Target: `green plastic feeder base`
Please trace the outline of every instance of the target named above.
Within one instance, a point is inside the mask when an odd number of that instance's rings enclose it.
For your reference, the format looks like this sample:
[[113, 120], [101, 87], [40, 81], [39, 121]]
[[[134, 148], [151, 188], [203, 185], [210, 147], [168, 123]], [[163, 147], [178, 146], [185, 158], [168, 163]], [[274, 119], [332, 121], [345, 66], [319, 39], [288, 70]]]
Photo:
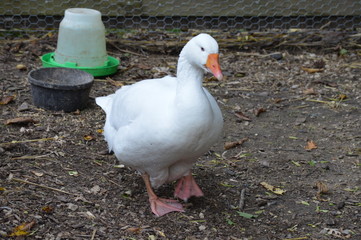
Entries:
[[108, 56], [108, 59], [103, 66], [95, 67], [78, 67], [76, 63], [68, 62], [64, 64], [57, 63], [54, 59], [54, 52], [44, 54], [41, 58], [43, 65], [43, 67], [61, 67], [72, 68], [82, 70], [91, 74], [95, 77], [105, 76], [110, 75], [116, 73], [118, 67], [120, 63], [117, 59], [110, 56]]

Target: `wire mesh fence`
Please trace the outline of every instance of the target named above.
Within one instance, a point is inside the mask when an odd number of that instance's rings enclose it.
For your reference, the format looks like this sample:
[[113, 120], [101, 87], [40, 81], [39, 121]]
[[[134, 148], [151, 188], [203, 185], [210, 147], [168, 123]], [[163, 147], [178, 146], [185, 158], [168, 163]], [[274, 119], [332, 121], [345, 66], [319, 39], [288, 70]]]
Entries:
[[177, 0], [85, 0], [73, 1], [67, 0], [63, 1], [51, 0], [1, 0], [0, 5], [0, 28], [3, 32], [11, 30], [24, 30], [31, 31], [57, 29], [64, 13], [67, 8], [80, 7], [90, 8], [98, 10], [102, 13], [105, 26], [109, 30], [142, 28], [147, 29], [225, 29], [261, 30], [297, 28], [328, 29], [353, 29], [361, 27], [361, 1], [349, 0], [313, 0], [284, 0], [227, 0], [223, 1], [207, 0], [194, 1], [186, 0], [181, 1]]

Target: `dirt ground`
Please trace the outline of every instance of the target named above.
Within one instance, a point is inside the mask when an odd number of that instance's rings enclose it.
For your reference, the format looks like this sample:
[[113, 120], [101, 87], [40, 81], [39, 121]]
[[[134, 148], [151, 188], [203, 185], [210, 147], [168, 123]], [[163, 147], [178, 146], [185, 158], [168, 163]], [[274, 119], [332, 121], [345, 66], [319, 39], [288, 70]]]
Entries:
[[[1, 40], [0, 73], [0, 98], [2, 102], [0, 121], [0, 234], [3, 238], [56, 240], [61, 239], [250, 239], [287, 239], [291, 240], [312, 239], [361, 239], [361, 67], [361, 55], [357, 48], [343, 49], [341, 44], [326, 48], [221, 48], [221, 65], [226, 79], [222, 82], [206, 79], [204, 84], [217, 99], [223, 113], [225, 124], [223, 138], [198, 161], [194, 168], [195, 177], [206, 196], [192, 199], [185, 203], [186, 212], [156, 217], [151, 213], [145, 188], [140, 176], [133, 170], [119, 164], [114, 155], [106, 154], [107, 147], [101, 133], [105, 118], [103, 111], [94, 102], [95, 97], [112, 93], [123, 84], [128, 84], [144, 79], [159, 77], [175, 73], [178, 48], [171, 52], [149, 52], [145, 49], [127, 49], [114, 43], [108, 46], [110, 55], [120, 58], [121, 62], [118, 73], [108, 78], [96, 78], [91, 93], [89, 108], [72, 113], [54, 112], [37, 108], [33, 104], [27, 76], [28, 71], [42, 66], [38, 56], [54, 50], [57, 36], [49, 36], [40, 40]], [[172, 198], [174, 184], [167, 184], [156, 190], [160, 196]], [[17, 117], [28, 118], [24, 123], [8, 123]]]

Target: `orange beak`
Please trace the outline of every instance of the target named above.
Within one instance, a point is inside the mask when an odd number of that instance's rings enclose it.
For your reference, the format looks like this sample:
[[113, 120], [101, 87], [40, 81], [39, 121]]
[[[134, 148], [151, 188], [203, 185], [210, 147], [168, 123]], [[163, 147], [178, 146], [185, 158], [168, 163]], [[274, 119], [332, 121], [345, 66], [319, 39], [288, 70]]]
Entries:
[[207, 61], [205, 66], [209, 69], [218, 80], [222, 80], [223, 79], [223, 75], [221, 69], [220, 70], [219, 59], [219, 54], [209, 54], [208, 57]]

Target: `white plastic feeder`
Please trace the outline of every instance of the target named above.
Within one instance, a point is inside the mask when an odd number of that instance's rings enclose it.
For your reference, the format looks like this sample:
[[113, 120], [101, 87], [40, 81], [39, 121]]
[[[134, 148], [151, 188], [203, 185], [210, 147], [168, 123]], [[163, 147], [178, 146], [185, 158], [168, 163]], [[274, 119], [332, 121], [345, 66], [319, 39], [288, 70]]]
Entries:
[[65, 15], [60, 24], [58, 38], [57, 47], [54, 56], [54, 60], [59, 64], [75, 65], [73, 67], [95, 67], [104, 66], [108, 59], [106, 50], [105, 29], [104, 25], [101, 19], [101, 13], [96, 10], [85, 8], [70, 8], [65, 11]]

